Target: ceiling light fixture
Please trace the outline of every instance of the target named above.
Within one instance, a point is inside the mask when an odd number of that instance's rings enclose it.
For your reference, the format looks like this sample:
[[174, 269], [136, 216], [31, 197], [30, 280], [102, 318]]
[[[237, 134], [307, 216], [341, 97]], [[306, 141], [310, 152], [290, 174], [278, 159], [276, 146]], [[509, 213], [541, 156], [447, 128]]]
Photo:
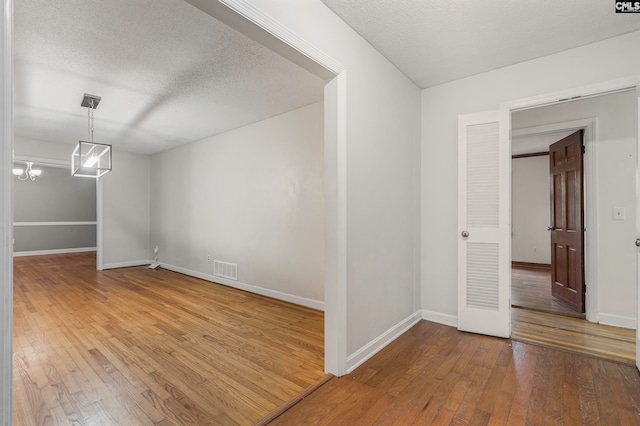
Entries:
[[111, 145], [96, 143], [93, 140], [94, 124], [94, 111], [97, 107], [101, 99], [99, 96], [84, 94], [81, 106], [88, 108], [88, 137], [89, 141], [80, 140], [72, 155], [72, 176], [91, 177], [98, 178], [111, 171]]
[[24, 170], [20, 168], [13, 168], [13, 173], [19, 180], [24, 181], [29, 180], [36, 181], [38, 177], [42, 174], [42, 170], [38, 169], [32, 169], [33, 162], [26, 162], [26, 169]]

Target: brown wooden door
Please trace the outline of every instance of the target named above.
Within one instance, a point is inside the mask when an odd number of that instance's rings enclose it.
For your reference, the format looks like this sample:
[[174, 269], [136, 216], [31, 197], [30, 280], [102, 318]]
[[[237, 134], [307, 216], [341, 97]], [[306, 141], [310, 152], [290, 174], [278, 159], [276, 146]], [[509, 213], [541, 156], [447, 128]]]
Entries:
[[580, 130], [550, 146], [551, 210], [551, 241], [552, 295], [566, 302], [580, 312], [584, 312], [585, 297], [584, 272], [584, 221], [583, 198], [583, 131]]

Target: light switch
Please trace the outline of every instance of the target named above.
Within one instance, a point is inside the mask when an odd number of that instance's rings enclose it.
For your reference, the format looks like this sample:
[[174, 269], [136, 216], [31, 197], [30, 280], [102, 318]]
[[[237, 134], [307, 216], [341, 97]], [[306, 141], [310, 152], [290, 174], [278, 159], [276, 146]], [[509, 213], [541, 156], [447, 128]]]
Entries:
[[625, 220], [625, 218], [626, 212], [624, 207], [614, 207], [613, 210], [613, 215], [612, 219], [615, 220]]

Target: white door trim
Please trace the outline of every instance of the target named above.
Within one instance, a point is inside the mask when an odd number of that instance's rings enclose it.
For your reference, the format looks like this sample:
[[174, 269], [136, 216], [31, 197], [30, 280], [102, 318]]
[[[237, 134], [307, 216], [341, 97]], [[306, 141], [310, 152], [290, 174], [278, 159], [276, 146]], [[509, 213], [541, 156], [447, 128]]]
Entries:
[[[640, 81], [636, 86], [638, 123], [637, 121], [638, 129], [636, 151], [637, 166], [636, 173], [636, 238], [640, 238]], [[636, 323], [636, 365], [639, 370], [640, 368], [640, 251], [637, 252], [637, 269], [638, 287], [637, 300]]]
[[13, 72], [12, 55], [13, 33], [13, 0], [4, 0], [3, 7], [3, 21], [1, 35], [1, 46], [2, 83], [0, 87], [0, 128], [2, 129], [0, 147], [0, 221], [2, 228], [0, 232], [0, 425], [7, 426], [12, 424], [12, 376], [13, 298], [13, 191], [12, 159], [13, 131], [12, 111], [13, 105], [12, 86]]
[[[335, 127], [331, 129], [325, 128], [325, 153], [328, 145], [335, 145], [335, 158], [325, 158], [325, 165], [335, 162], [335, 166], [325, 171], [325, 194], [335, 198], [325, 200], [325, 220], [330, 226], [325, 226], [325, 256], [331, 257], [325, 259], [325, 371], [338, 376], [346, 374], [347, 354], [347, 215], [346, 147], [347, 142], [346, 121], [346, 96], [347, 86], [346, 69], [343, 65], [260, 10], [248, 0], [185, 0], [189, 3], [311, 72], [325, 80], [333, 78], [332, 84], [327, 84], [324, 95], [336, 103], [328, 106], [325, 98], [325, 113], [335, 113], [335, 120], [330, 120]], [[335, 184], [335, 189], [326, 187]], [[334, 176], [326, 176], [329, 171]]]
[[505, 109], [513, 111], [538, 107], [579, 99], [613, 93], [635, 88], [640, 84], [640, 74], [617, 79], [582, 86], [558, 91], [515, 100], [500, 102], [500, 109]]
[[585, 308], [587, 321], [595, 322], [599, 321], [598, 313], [599, 309], [597, 273], [597, 232], [588, 232], [597, 229], [597, 172], [596, 161], [597, 153], [596, 134], [597, 118], [584, 118], [586, 119], [575, 120], [512, 130], [512, 137], [568, 131], [584, 129], [584, 140], [586, 151], [584, 167], [585, 182], [584, 186], [585, 202], [585, 226], [587, 230], [585, 234], [585, 282], [587, 287]]

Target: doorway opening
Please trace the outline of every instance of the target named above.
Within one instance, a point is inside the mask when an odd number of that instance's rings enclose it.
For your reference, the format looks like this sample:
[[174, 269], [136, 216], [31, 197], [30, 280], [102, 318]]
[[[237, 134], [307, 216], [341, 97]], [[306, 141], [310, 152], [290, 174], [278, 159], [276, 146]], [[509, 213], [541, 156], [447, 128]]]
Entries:
[[512, 144], [512, 245], [511, 303], [512, 307], [584, 318], [585, 289], [584, 284], [584, 220], [583, 136], [584, 129], [541, 134], [537, 133], [514, 137]]
[[14, 236], [13, 257], [88, 252], [97, 252], [97, 230], [98, 224], [96, 183], [94, 179], [77, 178], [70, 175], [70, 163], [61, 160], [23, 156], [14, 156], [14, 167], [20, 170], [24, 169], [24, 165], [30, 163], [41, 172], [33, 181], [19, 176], [14, 177], [14, 216], [13, 220]]
[[[621, 243], [626, 236], [636, 234], [637, 100], [634, 89], [512, 112], [512, 266], [511, 279], [512, 310], [512, 338], [523, 338], [523, 329], [529, 330], [525, 339], [537, 340], [537, 343], [575, 345], [571, 350], [585, 350], [605, 332], [596, 327], [611, 327], [605, 331], [619, 333], [611, 343], [611, 355], [623, 354], [631, 360], [635, 357], [635, 293], [638, 282], [635, 250]], [[583, 202], [572, 201], [574, 210], [582, 206], [582, 228], [579, 221], [572, 224], [554, 222], [554, 214], [559, 216], [567, 209], [567, 199], [560, 197], [560, 206], [554, 207], [553, 188], [566, 178], [555, 176], [549, 164], [553, 165], [547, 148], [559, 139], [580, 130], [584, 131], [584, 172], [582, 181], [583, 192], [577, 193], [577, 186], [561, 186], [562, 190], [583, 196]], [[575, 227], [584, 229], [583, 269], [573, 269], [574, 275], [565, 275], [560, 280], [572, 280], [585, 283], [584, 299], [573, 304], [552, 291], [557, 281], [553, 275], [564, 268], [566, 274], [571, 274], [570, 264], [579, 266], [581, 258], [578, 250], [571, 253], [571, 244], [559, 244], [552, 240], [557, 228]], [[553, 264], [554, 250], [562, 255], [559, 270]], [[535, 289], [542, 291], [548, 306], [536, 299]], [[549, 330], [563, 334], [561, 338], [550, 336]], [[528, 153], [517, 143], [530, 144]], [[537, 138], [543, 146], [533, 146], [532, 141]], [[580, 211], [572, 216], [580, 218]]]

